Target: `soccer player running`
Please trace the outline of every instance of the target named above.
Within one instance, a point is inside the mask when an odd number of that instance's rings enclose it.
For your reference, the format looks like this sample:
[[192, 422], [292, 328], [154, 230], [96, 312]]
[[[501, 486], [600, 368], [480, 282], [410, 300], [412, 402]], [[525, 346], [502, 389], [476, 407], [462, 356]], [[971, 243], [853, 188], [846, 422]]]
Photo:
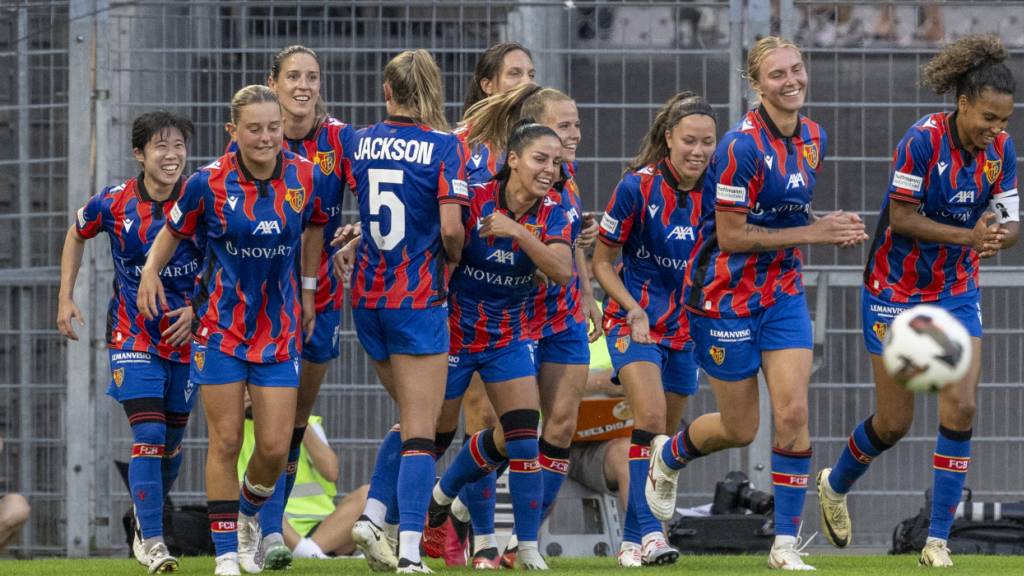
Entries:
[[628, 505], [618, 562], [621, 567], [675, 563], [679, 552], [668, 545], [660, 522], [652, 515], [643, 494], [648, 472], [650, 442], [657, 436], [677, 429], [687, 400], [698, 388], [698, 376], [684, 310], [683, 291], [687, 262], [694, 246], [702, 208], [702, 180], [716, 145], [716, 121], [712, 109], [702, 97], [693, 92], [679, 92], [661, 107], [643, 140], [641, 148], [613, 193], [603, 217], [593, 261], [594, 274], [607, 294], [604, 310], [607, 344], [617, 382], [623, 385], [635, 418], [629, 451], [629, 482]]
[[61, 334], [72, 340], [78, 340], [73, 321], [84, 327], [84, 318], [72, 298], [87, 239], [107, 233], [115, 266], [114, 291], [108, 307], [106, 340], [109, 350], [111, 381], [106, 393], [122, 404], [132, 430], [133, 441], [128, 480], [134, 510], [136, 527], [132, 549], [134, 557], [152, 573], [176, 571], [179, 561], [169, 554], [163, 538], [163, 502], [178, 474], [182, 459], [181, 443], [194, 401], [193, 387], [189, 379], [189, 339], [193, 315], [190, 301], [203, 258], [201, 246], [191, 237], [178, 245], [157, 278], [166, 296], [166, 306], [145, 319], [135, 303], [145, 257], [181, 193], [189, 140], [194, 132], [191, 120], [165, 111], [142, 113], [132, 123], [132, 153], [143, 169], [139, 175], [115, 186], [107, 187], [89, 199], [77, 213], [76, 223], [69, 228], [62, 253], [57, 324]]
[[978, 276], [979, 258], [986, 258], [1014, 245], [1019, 237], [1019, 206], [1014, 143], [1005, 129], [1013, 112], [1015, 80], [1004, 62], [1008, 55], [1005, 46], [993, 36], [968, 36], [945, 48], [922, 68], [922, 84], [940, 94], [955, 93], [956, 110], [926, 115], [911, 126], [896, 148], [891, 178], [865, 269], [862, 297], [863, 336], [871, 358], [876, 388], [876, 412], [856, 426], [834, 466], [820, 471], [817, 478], [823, 534], [836, 547], [848, 546], [853, 533], [845, 498], [858, 478], [866, 472], [872, 460], [897, 443], [907, 432], [913, 419], [914, 397], [884, 370], [881, 354], [885, 332], [896, 314], [922, 302], [943, 307], [964, 324], [970, 335], [974, 355], [964, 380], [946, 387], [939, 394], [939, 426], [934, 454], [931, 516], [927, 541], [918, 562], [923, 566], [952, 567], [947, 541], [970, 462], [970, 446], [980, 372], [982, 327]]
[[451, 338], [448, 379], [445, 397], [448, 410], [466, 390], [473, 372], [479, 372], [499, 416], [500, 428], [482, 430], [468, 440], [433, 491], [430, 513], [430, 526], [441, 526], [455, 497], [467, 483], [478, 480], [507, 462], [518, 546], [516, 566], [528, 569], [548, 569], [537, 544], [544, 487], [539, 462], [538, 432], [540, 401], [529, 318], [535, 271], [539, 271], [556, 284], [566, 285], [572, 277], [571, 226], [563, 206], [548, 195], [561, 171], [563, 142], [552, 129], [527, 119], [515, 125], [507, 139], [506, 164], [489, 183], [472, 187], [472, 201], [463, 221], [468, 232], [462, 260], [453, 273], [449, 298]]
[[812, 361], [811, 325], [802, 283], [800, 244], [854, 245], [867, 240], [863, 222], [855, 214], [838, 211], [814, 219], [810, 208], [816, 177], [826, 150], [826, 135], [819, 125], [800, 114], [809, 78], [798, 46], [774, 36], [759, 40], [749, 52], [746, 70], [749, 83], [762, 102], [719, 142], [706, 176], [700, 234], [688, 267], [686, 304], [697, 365], [707, 374], [720, 412], [702, 415], [674, 437], [659, 436], [653, 441], [647, 499], [654, 517], [667, 521], [675, 509], [677, 472], [690, 461], [715, 451], [750, 444], [758, 428], [758, 371], [762, 369], [772, 401], [775, 432], [771, 462], [775, 501], [775, 540], [767, 561], [770, 568], [793, 570], [813, 570], [802, 560], [797, 542], [811, 459], [807, 393]]
[[[237, 146], [237, 152], [229, 152], [190, 177], [165, 226], [155, 240], [143, 271], [138, 295], [139, 307], [148, 319], [156, 316], [167, 300], [156, 272], [164, 267], [182, 239], [194, 235], [207, 241], [206, 261], [193, 305], [198, 322], [194, 322], [190, 379], [201, 387], [209, 434], [206, 474], [208, 505], [218, 575], [239, 574], [239, 567], [252, 574], [262, 569], [259, 556], [260, 530], [256, 517], [286, 465], [290, 435], [280, 433], [293, 427], [299, 376], [300, 334], [312, 334], [314, 324], [313, 290], [303, 290], [300, 302], [300, 256], [302, 276], [315, 277], [320, 261], [324, 225], [328, 219], [314, 201], [315, 164], [282, 148], [283, 117], [276, 93], [266, 86], [250, 85], [236, 92], [231, 103], [231, 122], [226, 126]], [[243, 436], [244, 407], [243, 398], [246, 388], [251, 396], [256, 444], [240, 489], [235, 466]]]
[[388, 435], [379, 450], [378, 463], [388, 460], [379, 453], [399, 452], [398, 474], [377, 473], [371, 480], [371, 494], [380, 494], [373, 485], [393, 483], [399, 509], [399, 557], [397, 561], [382, 531], [388, 498], [369, 500], [364, 514], [353, 528], [353, 536], [373, 569], [396, 569], [403, 573], [431, 571], [420, 559], [420, 545], [435, 468], [435, 427], [444, 397], [449, 339], [446, 299], [446, 266], [459, 262], [464, 239], [461, 207], [470, 201], [464, 173], [465, 149], [459, 138], [449, 133], [443, 113], [443, 86], [440, 71], [428, 51], [404, 51], [385, 65], [383, 90], [388, 116], [384, 121], [357, 132], [355, 147], [350, 151], [362, 232], [357, 247], [351, 281], [352, 307], [358, 338], [371, 359], [380, 380], [399, 406], [401, 450], [387, 450]]
[[[321, 67], [317, 54], [306, 46], [294, 45], [282, 49], [274, 58], [267, 84], [277, 94], [283, 113], [284, 143], [288, 150], [315, 163], [319, 172], [314, 201], [330, 218], [323, 229], [326, 247], [338, 229], [344, 189], [346, 185], [353, 189], [350, 165], [345, 153], [353, 146], [354, 131], [352, 127], [328, 115], [320, 95]], [[287, 465], [275, 488], [274, 494], [265, 504], [259, 516], [263, 540], [264, 567], [273, 570], [286, 569], [291, 563], [291, 552], [283, 540], [283, 515], [288, 498], [294, 485], [301, 447], [309, 416], [330, 362], [339, 356], [339, 333], [343, 291], [340, 280], [333, 274], [333, 250], [322, 250], [316, 276], [301, 278], [304, 288], [315, 290], [316, 321], [314, 334], [304, 338], [295, 421], [289, 445]]]

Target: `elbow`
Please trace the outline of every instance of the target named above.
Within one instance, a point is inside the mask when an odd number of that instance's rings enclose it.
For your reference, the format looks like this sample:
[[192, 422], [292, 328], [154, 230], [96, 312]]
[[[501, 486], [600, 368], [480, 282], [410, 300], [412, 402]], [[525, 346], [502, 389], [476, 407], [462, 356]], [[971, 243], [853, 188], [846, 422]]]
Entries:
[[464, 236], [465, 232], [461, 222], [448, 222], [442, 221], [441, 230], [442, 240], [447, 247], [461, 242]]
[[332, 483], [336, 483], [340, 477], [339, 470], [338, 462], [335, 460], [332, 465], [322, 472], [323, 477], [327, 480]]
[[721, 251], [732, 253], [745, 252], [749, 250], [740, 239], [729, 233], [720, 233], [718, 237], [718, 244]]
[[549, 279], [560, 286], [566, 286], [572, 278], [572, 263], [571, 262], [559, 262], [556, 268], [552, 270], [553, 274], [547, 274]]

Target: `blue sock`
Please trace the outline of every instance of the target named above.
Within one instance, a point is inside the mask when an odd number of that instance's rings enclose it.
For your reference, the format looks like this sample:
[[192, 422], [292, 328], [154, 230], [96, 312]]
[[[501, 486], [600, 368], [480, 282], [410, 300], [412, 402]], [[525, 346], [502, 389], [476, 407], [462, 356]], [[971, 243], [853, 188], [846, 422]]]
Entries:
[[178, 476], [183, 459], [182, 443], [190, 413], [165, 412], [166, 425], [164, 458], [161, 464], [161, 469], [163, 492], [165, 498], [170, 492]]
[[458, 494], [469, 511], [474, 535], [486, 535], [495, 534], [494, 517], [496, 502], [496, 473], [492, 471], [485, 475], [482, 479], [466, 484]]
[[264, 503], [259, 514], [259, 519], [262, 535], [273, 534], [283, 534], [283, 522], [284, 510], [286, 506], [286, 473], [282, 473], [275, 484], [273, 494]]
[[163, 483], [161, 475], [162, 462], [165, 451], [164, 442], [166, 427], [162, 420], [164, 414], [160, 413], [160, 421], [147, 420], [141, 415], [131, 427], [133, 436], [132, 456], [129, 465], [128, 480], [143, 539], [163, 535], [162, 517], [163, 509]]
[[433, 439], [419, 438], [412, 438], [402, 442], [402, 448], [397, 490], [400, 519], [399, 528], [400, 532], [423, 532], [435, 474], [434, 443]]
[[537, 426], [539, 422], [539, 412], [535, 410], [514, 410], [504, 414], [500, 418], [503, 430], [508, 460], [509, 489], [512, 501], [516, 536], [520, 542], [537, 540], [541, 518], [543, 494], [544, 489], [538, 461], [539, 451]]
[[542, 520], [547, 517], [557, 497], [559, 491], [567, 476], [569, 464], [569, 447], [563, 448], [552, 445], [542, 438], [539, 442], [539, 460], [543, 489], [542, 510], [541, 514]]
[[705, 455], [692, 443], [688, 434], [688, 426], [676, 434], [667, 442], [663, 446], [660, 456], [663, 463], [670, 468], [674, 470], [679, 470], [683, 468], [691, 461]]
[[456, 457], [449, 466], [440, 481], [441, 490], [448, 496], [453, 498], [468, 484], [482, 479], [494, 470], [505, 458], [498, 450], [494, 442], [492, 429], [485, 429], [473, 435], [468, 442], [464, 443]]
[[302, 427], [294, 427], [289, 447], [288, 458], [284, 473], [285, 479], [284, 502], [286, 503], [294, 486], [297, 472], [298, 463], [301, 453], [301, 448], [302, 442], [306, 428], [304, 424]]
[[247, 473], [243, 478], [239, 500], [239, 513], [248, 516], [253, 517], [258, 515], [264, 504], [273, 494], [274, 490], [273, 486], [268, 487], [258, 486], [250, 482]]
[[[642, 541], [642, 530], [635, 509], [631, 506], [627, 506], [623, 530], [623, 541], [633, 543], [639, 545]], [[619, 490], [623, 489], [623, 483], [620, 483]]]
[[632, 513], [641, 537], [652, 532], [660, 532], [662, 528], [659, 521], [652, 514], [646, 500], [645, 489], [649, 470], [650, 450], [650, 444], [656, 434], [643, 430], [634, 429], [631, 436], [631, 443], [629, 451], [629, 485], [627, 517]]
[[235, 500], [212, 500], [207, 502], [208, 508], [208, 515], [212, 540], [215, 548], [215, 556], [219, 556], [227, 553], [236, 552], [238, 547], [237, 534], [237, 521], [239, 510], [239, 502]]
[[853, 485], [867, 470], [874, 458], [891, 447], [880, 439], [873, 427], [873, 415], [857, 425], [850, 437], [847, 444], [843, 449], [828, 478], [829, 485], [836, 494], [846, 494], [851, 490]]
[[788, 451], [778, 448], [773, 448], [771, 459], [772, 475], [775, 509], [774, 514], [776, 535], [798, 536], [810, 469], [812, 453], [810, 449], [799, 452]]
[[371, 479], [368, 494], [368, 499], [374, 499], [384, 504], [387, 508], [386, 522], [390, 524], [397, 524], [399, 520], [399, 514], [397, 498], [397, 486], [401, 456], [402, 443], [399, 425], [395, 424], [382, 440], [377, 452], [374, 469]]
[[956, 431], [940, 426], [933, 461], [933, 481], [931, 518], [928, 535], [933, 538], [948, 539], [957, 506], [960, 501], [970, 461], [970, 449], [972, 430]]

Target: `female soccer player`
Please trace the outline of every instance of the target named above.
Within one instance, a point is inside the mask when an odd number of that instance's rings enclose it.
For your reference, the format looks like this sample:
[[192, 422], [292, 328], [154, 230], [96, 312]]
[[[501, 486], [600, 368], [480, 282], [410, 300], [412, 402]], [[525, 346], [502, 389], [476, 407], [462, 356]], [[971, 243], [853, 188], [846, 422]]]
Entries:
[[192, 121], [163, 111], [144, 113], [132, 121], [132, 153], [143, 169], [139, 175], [117, 186], [107, 187], [93, 197], [77, 212], [77, 221], [68, 229], [62, 254], [57, 325], [62, 335], [77, 341], [73, 320], [84, 326], [83, 317], [72, 298], [86, 240], [106, 231], [115, 265], [115, 291], [108, 306], [107, 335], [112, 379], [106, 393], [122, 404], [132, 429], [133, 443], [128, 478], [136, 520], [133, 556], [153, 573], [175, 571], [179, 561], [170, 555], [163, 540], [162, 505], [182, 465], [181, 442], [194, 401], [192, 385], [189, 381], [189, 334], [193, 316], [190, 301], [202, 260], [202, 248], [191, 238], [179, 244], [158, 276], [167, 300], [167, 307], [143, 321], [135, 304], [140, 274], [148, 251], [181, 192], [189, 138], [194, 134]]
[[[661, 525], [650, 512], [644, 496], [651, 440], [657, 435], [677, 429], [687, 398], [698, 389], [697, 372], [684, 311], [683, 288], [687, 261], [695, 244], [695, 232], [701, 217], [702, 178], [716, 144], [716, 122], [713, 111], [702, 97], [692, 92], [682, 92], [670, 98], [659, 111], [643, 141], [642, 147], [614, 192], [603, 217], [593, 262], [594, 274], [607, 294], [604, 313], [608, 347], [617, 379], [623, 385], [635, 418], [629, 453], [629, 494], [624, 536], [617, 561], [621, 567], [674, 563], [679, 553], [667, 544]], [[623, 265], [617, 270], [615, 265], [621, 254]]]
[[807, 391], [812, 361], [811, 324], [801, 281], [799, 244], [853, 245], [867, 239], [862, 221], [854, 213], [834, 212], [814, 220], [809, 209], [817, 173], [826, 150], [826, 135], [819, 125], [801, 115], [808, 77], [799, 47], [775, 36], [759, 39], [748, 55], [746, 75], [762, 103], [745, 115], [741, 123], [722, 138], [709, 167], [704, 190], [701, 229], [688, 268], [686, 304], [697, 364], [707, 374], [720, 411], [700, 416], [675, 437], [656, 436], [651, 448], [650, 481], [644, 489], [653, 515], [667, 521], [675, 509], [677, 471], [694, 458], [722, 449], [750, 444], [757, 430], [758, 370], [763, 370], [772, 400], [775, 434], [771, 464], [774, 484], [776, 537], [767, 563], [774, 569], [811, 570], [800, 557], [797, 540], [811, 456], [807, 416]]
[[955, 93], [956, 110], [930, 114], [913, 124], [896, 149], [891, 179], [865, 270], [862, 298], [863, 336], [871, 358], [876, 388], [876, 411], [855, 428], [834, 467], [821, 470], [817, 478], [823, 534], [835, 547], [847, 546], [852, 534], [845, 496], [877, 456], [894, 445], [907, 433], [913, 419], [914, 397], [884, 370], [881, 354], [884, 335], [895, 314], [925, 301], [945, 308], [965, 325], [972, 338], [973, 357], [965, 379], [942, 390], [939, 396], [939, 427], [933, 461], [932, 505], [928, 539], [919, 559], [921, 565], [943, 567], [953, 565], [946, 544], [970, 461], [970, 443], [980, 371], [982, 329], [978, 275], [979, 258], [990, 257], [1016, 243], [1019, 235], [1019, 206], [1016, 175], [1016, 157], [1012, 139], [1004, 130], [1013, 112], [1015, 81], [1005, 63], [1008, 51], [995, 36], [970, 36], [951, 44], [922, 68], [922, 83], [940, 94]]
[[[320, 94], [321, 70], [319, 58], [313, 50], [300, 45], [293, 45], [283, 49], [275, 56], [267, 84], [277, 94], [283, 112], [285, 144], [290, 151], [314, 162], [320, 172], [314, 202], [330, 217], [324, 228], [324, 242], [329, 243], [339, 226], [343, 191], [346, 185], [352, 188], [350, 163], [345, 153], [353, 147], [354, 129], [327, 114]], [[288, 464], [271, 497], [261, 511], [260, 520], [263, 542], [264, 567], [275, 570], [287, 568], [291, 563], [291, 553], [283, 539], [283, 512], [293, 485], [306, 425], [318, 392], [330, 362], [339, 356], [339, 332], [343, 293], [340, 281], [333, 275], [333, 250], [323, 250], [320, 256], [319, 270], [315, 277], [303, 277], [304, 286], [315, 289], [316, 320], [314, 333], [304, 340], [295, 421], [288, 452]]]
[[[460, 140], [446, 131], [441, 73], [430, 54], [423, 50], [405, 51], [391, 60], [384, 69], [384, 96], [389, 118], [357, 132], [355, 148], [350, 152], [362, 227], [351, 284], [353, 314], [359, 340], [374, 363], [379, 378], [400, 408], [401, 452], [396, 491], [400, 515], [398, 572], [430, 572], [420, 560], [419, 547], [434, 475], [435, 427], [444, 396], [448, 353], [448, 310], [445, 304], [445, 266], [459, 261], [464, 240], [461, 207], [470, 201], [464, 174], [465, 149]], [[395, 568], [393, 555], [386, 554], [380, 529], [384, 522], [384, 506], [371, 506], [369, 499], [367, 510], [352, 532], [373, 568]], [[371, 484], [396, 481], [376, 475]]]
[[490, 183], [473, 187], [471, 204], [463, 222], [469, 232], [462, 260], [453, 273], [449, 298], [451, 338], [448, 381], [445, 396], [449, 406], [464, 393], [474, 372], [479, 372], [499, 417], [501, 429], [487, 429], [471, 436], [434, 490], [429, 524], [436, 528], [445, 520], [452, 501], [464, 485], [486, 475], [507, 460], [518, 546], [517, 566], [533, 569], [547, 569], [537, 547], [543, 489], [538, 454], [539, 397], [528, 311], [535, 273], [538, 269], [552, 281], [565, 286], [572, 277], [571, 227], [564, 209], [548, 195], [561, 169], [563, 143], [554, 130], [526, 119], [514, 127], [508, 139], [507, 163]]
[[[217, 554], [216, 574], [239, 574], [239, 565], [249, 573], [262, 570], [257, 554], [261, 534], [255, 518], [287, 463], [289, 436], [280, 432], [293, 426], [299, 375], [300, 333], [311, 334], [315, 321], [312, 290], [305, 290], [300, 303], [298, 260], [302, 250], [302, 276], [316, 276], [327, 215], [319, 211], [314, 200], [314, 164], [282, 148], [283, 118], [277, 95], [266, 86], [250, 85], [236, 92], [231, 103], [231, 121], [227, 126], [238, 152], [229, 152], [192, 176], [174, 207], [165, 229], [157, 236], [143, 270], [138, 297], [140, 310], [148, 319], [156, 316], [166, 300], [156, 271], [162, 269], [182, 238], [194, 235], [207, 240], [207, 261], [193, 305], [198, 320], [193, 328], [191, 381], [201, 385], [209, 433], [206, 479], [211, 530]], [[235, 464], [243, 435], [243, 394], [247, 388], [252, 399], [256, 444], [240, 492]]]
[[506, 42], [493, 45], [485, 51], [478, 61], [468, 86], [463, 109], [464, 114], [476, 103], [492, 95], [504, 93], [523, 84], [534, 83], [535, 69], [530, 51], [521, 44], [514, 42]]

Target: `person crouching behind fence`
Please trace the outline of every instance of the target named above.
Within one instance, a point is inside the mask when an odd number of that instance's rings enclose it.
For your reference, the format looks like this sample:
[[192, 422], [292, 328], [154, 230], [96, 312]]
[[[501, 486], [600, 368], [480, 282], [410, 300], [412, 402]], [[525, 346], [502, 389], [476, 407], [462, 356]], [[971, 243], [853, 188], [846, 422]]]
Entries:
[[[164, 229], [156, 239], [144, 268], [139, 293], [139, 305], [146, 317], [155, 316], [164, 297], [157, 274], [183, 237], [194, 235], [206, 239], [209, 261], [200, 280], [194, 305], [198, 320], [193, 326], [191, 380], [201, 386], [209, 433], [206, 478], [212, 535], [217, 555], [216, 575], [239, 574], [239, 566], [252, 574], [262, 569], [257, 553], [261, 535], [256, 517], [285, 467], [291, 434], [281, 432], [293, 428], [299, 376], [300, 334], [312, 335], [316, 317], [312, 305], [312, 288], [299, 300], [299, 248], [303, 276], [316, 276], [326, 215], [315, 200], [314, 163], [283, 149], [282, 113], [275, 93], [265, 86], [251, 85], [236, 92], [231, 103], [231, 121], [227, 127], [238, 147], [191, 176]], [[243, 391], [252, 395], [256, 444], [240, 493], [235, 466], [243, 436]]]
[[177, 570], [178, 560], [170, 555], [164, 543], [162, 516], [164, 496], [169, 492], [181, 465], [181, 442], [195, 398], [189, 376], [189, 336], [192, 319], [191, 295], [203, 258], [200, 242], [190, 236], [179, 243], [162, 264], [158, 280], [165, 296], [165, 306], [143, 320], [135, 303], [145, 257], [182, 191], [188, 141], [193, 133], [192, 121], [166, 111], [144, 113], [134, 120], [132, 128], [133, 155], [143, 168], [140, 174], [117, 185], [106, 187], [88, 200], [67, 232], [62, 256], [57, 325], [60, 333], [69, 339], [78, 340], [73, 322], [85, 327], [84, 318], [72, 297], [86, 242], [104, 231], [109, 236], [114, 265], [114, 291], [108, 307], [106, 337], [109, 350], [111, 378], [107, 393], [121, 404], [132, 427], [133, 444], [128, 480], [136, 518], [132, 555], [152, 573]]

